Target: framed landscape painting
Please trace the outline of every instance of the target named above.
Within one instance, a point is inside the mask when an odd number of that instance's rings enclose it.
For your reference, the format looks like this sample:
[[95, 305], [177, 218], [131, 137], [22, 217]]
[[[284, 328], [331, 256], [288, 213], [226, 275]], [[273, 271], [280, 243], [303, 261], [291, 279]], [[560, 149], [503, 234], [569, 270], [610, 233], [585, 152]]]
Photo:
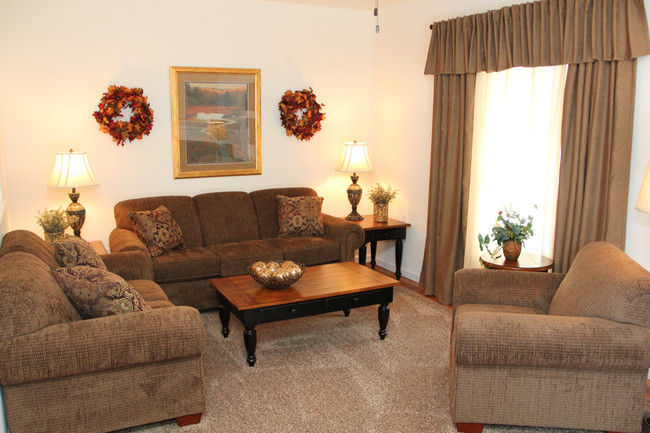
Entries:
[[249, 175], [261, 174], [261, 120], [260, 87], [261, 73], [260, 69], [238, 69], [179, 67], [170, 67], [174, 178], [182, 178]]

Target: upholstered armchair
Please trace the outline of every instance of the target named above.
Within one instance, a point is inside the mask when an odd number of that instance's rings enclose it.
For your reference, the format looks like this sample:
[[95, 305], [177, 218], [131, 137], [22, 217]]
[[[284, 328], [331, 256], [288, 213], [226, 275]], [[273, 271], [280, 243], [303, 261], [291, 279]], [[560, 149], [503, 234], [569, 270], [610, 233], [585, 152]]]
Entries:
[[623, 432], [641, 432], [650, 357], [650, 273], [613, 245], [603, 242], [594, 242], [582, 248], [566, 274], [464, 269], [455, 274], [453, 323], [450, 353], [450, 395], [452, 419], [460, 432], [481, 432], [484, 424], [500, 424], [600, 430]]

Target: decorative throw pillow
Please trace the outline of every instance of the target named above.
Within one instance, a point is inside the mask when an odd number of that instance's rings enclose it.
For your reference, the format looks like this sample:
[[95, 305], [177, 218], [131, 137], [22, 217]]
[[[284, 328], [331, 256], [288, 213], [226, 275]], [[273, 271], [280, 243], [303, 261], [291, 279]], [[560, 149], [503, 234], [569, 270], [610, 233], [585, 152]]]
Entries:
[[51, 273], [69, 299], [84, 319], [101, 317], [130, 312], [145, 311], [151, 309], [140, 295], [133, 289], [131, 285], [119, 276], [104, 270], [87, 266], [77, 266], [52, 269]]
[[129, 212], [129, 216], [135, 233], [145, 244], [149, 250], [152, 257], [157, 257], [177, 247], [182, 246], [184, 241], [182, 232], [180, 228], [173, 218], [169, 210], [164, 206], [160, 206], [153, 210]]
[[290, 197], [279, 195], [275, 197], [279, 200], [278, 213], [279, 237], [298, 236], [323, 236], [325, 232], [324, 224], [321, 213], [323, 198], [321, 197], [308, 196]]
[[107, 270], [107, 268], [100, 256], [95, 251], [93, 247], [86, 241], [80, 237], [67, 235], [63, 241], [54, 244], [56, 261], [62, 266], [67, 267], [83, 265], [97, 268]]

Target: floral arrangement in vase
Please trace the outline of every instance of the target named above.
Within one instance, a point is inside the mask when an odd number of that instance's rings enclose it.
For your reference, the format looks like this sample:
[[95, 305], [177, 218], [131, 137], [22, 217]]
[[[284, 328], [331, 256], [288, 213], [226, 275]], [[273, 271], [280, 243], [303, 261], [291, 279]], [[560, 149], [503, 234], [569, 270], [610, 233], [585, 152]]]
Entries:
[[[507, 260], [517, 260], [521, 252], [521, 248], [525, 241], [534, 235], [532, 227], [533, 217], [529, 215], [528, 217], [523, 217], [517, 212], [506, 207], [503, 211], [499, 211], [491, 233], [484, 236], [479, 233], [478, 240], [481, 251], [485, 248], [492, 258], [500, 258], [499, 252], [502, 251]], [[494, 251], [490, 251], [489, 244], [493, 241], [497, 242], [497, 246]]]
[[398, 190], [393, 188], [388, 184], [386, 188], [377, 182], [369, 191], [368, 197], [373, 203], [373, 208], [374, 220], [377, 222], [388, 222], [388, 204], [398, 195]]
[[45, 208], [37, 213], [36, 220], [37, 224], [42, 227], [45, 235], [45, 240], [52, 244], [62, 240], [65, 229], [77, 221], [77, 216], [69, 215], [61, 206], [57, 209], [49, 210]]

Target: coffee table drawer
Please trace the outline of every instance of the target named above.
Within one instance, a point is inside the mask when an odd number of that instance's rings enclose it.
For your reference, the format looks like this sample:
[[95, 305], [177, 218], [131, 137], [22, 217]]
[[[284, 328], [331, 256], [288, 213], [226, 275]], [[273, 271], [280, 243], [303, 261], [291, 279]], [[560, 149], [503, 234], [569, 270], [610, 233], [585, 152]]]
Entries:
[[314, 300], [293, 304], [261, 308], [259, 312], [260, 316], [260, 323], [289, 319], [325, 313], [326, 311], [325, 300]]
[[354, 308], [378, 304], [381, 303], [383, 297], [388, 301], [392, 301], [392, 295], [389, 300], [385, 291], [375, 291], [373, 292], [352, 294], [328, 299], [327, 310], [332, 311], [346, 310]]

